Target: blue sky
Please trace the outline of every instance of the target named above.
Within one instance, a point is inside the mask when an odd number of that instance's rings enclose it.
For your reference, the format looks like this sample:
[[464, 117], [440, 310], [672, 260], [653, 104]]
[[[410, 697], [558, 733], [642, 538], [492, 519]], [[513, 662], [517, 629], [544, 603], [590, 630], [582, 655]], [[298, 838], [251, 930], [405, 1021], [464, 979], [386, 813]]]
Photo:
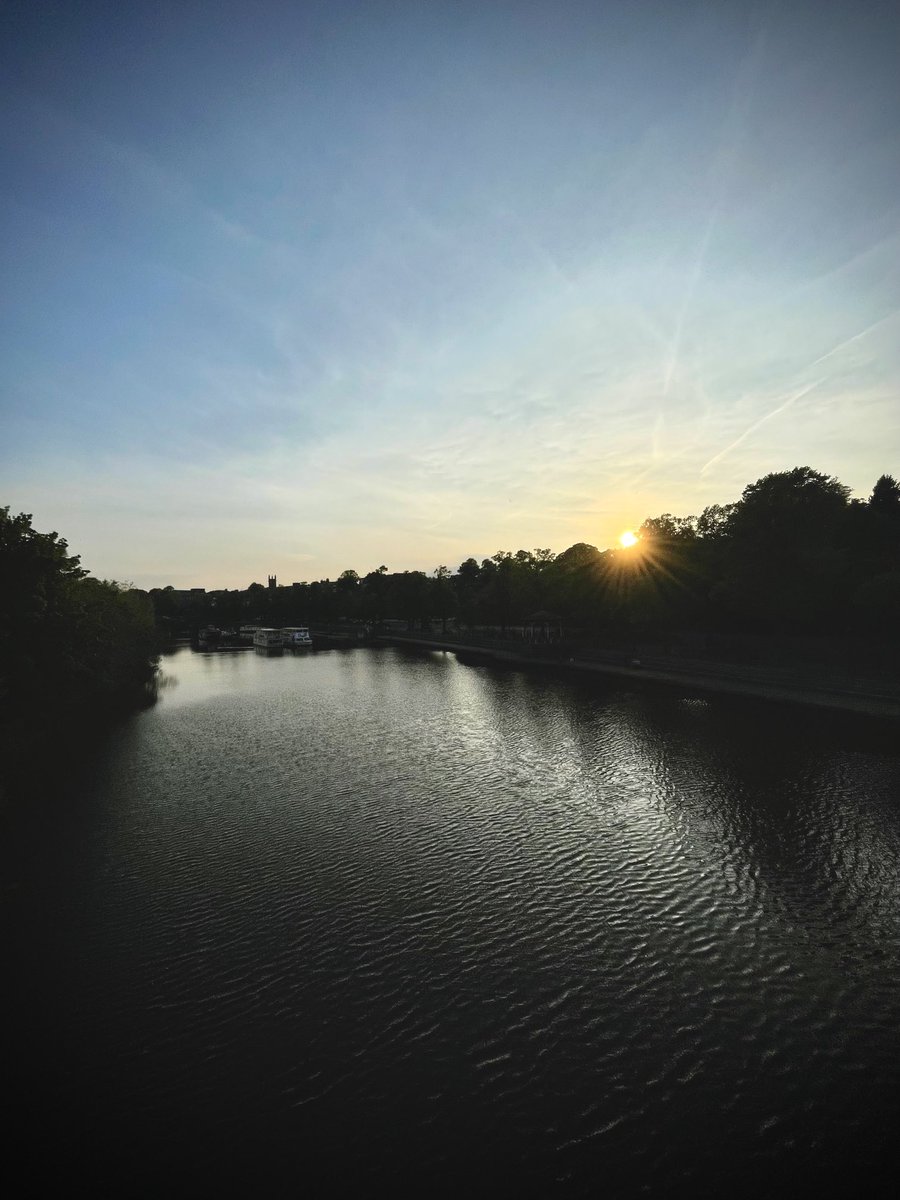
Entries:
[[242, 586], [275, 572], [284, 583], [376, 567], [429, 569], [507, 548], [613, 543], [621, 530], [666, 510], [682, 515], [737, 498], [744, 485], [770, 471], [810, 464], [866, 495], [880, 473], [900, 474], [900, 25], [892, 4], [478, 3], [51, 4], [35, 0], [3, 7], [0, 208], [2, 215], [1, 501], [64, 534], [94, 574], [150, 586]]

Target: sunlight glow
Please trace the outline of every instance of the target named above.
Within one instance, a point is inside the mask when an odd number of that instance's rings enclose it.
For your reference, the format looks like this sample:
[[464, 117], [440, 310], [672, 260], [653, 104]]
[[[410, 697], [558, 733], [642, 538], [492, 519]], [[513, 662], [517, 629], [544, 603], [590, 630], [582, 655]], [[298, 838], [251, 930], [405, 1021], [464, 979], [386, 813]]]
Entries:
[[638, 539], [634, 532], [629, 530], [622, 533], [619, 537], [619, 542], [623, 547], [628, 548], [633, 546], [637, 543]]

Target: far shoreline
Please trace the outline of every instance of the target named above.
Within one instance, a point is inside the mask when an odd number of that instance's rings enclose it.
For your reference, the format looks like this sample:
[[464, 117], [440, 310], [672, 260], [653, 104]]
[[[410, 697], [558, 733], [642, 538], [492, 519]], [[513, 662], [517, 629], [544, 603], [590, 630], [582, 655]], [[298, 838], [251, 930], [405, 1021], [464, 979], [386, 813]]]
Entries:
[[396, 633], [376, 635], [375, 643], [449, 651], [525, 667], [549, 668], [687, 688], [692, 691], [744, 697], [879, 718], [900, 719], [900, 688], [891, 695], [856, 687], [850, 677], [833, 686], [819, 688], [803, 685], [792, 686], [773, 680], [747, 678], [747, 669], [735, 664], [682, 661], [678, 670], [649, 666], [579, 659], [577, 647], [565, 648], [556, 655], [528, 655], [511, 648], [468, 644], [457, 640]]

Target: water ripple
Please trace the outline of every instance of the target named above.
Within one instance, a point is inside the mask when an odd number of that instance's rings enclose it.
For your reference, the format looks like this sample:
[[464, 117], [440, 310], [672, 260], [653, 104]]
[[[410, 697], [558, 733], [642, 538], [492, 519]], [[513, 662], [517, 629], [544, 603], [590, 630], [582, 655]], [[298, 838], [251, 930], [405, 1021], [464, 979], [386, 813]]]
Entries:
[[114, 1127], [126, 1142], [165, 1123], [169, 1137], [160, 1163], [183, 1156], [208, 1178], [240, 1148], [255, 1170], [321, 1167], [328, 1179], [460, 1179], [468, 1172], [589, 1193], [600, 1175], [625, 1194], [746, 1179], [828, 1163], [864, 1133], [870, 1153], [886, 1151], [900, 1062], [900, 827], [897, 758], [793, 729], [708, 702], [701, 711], [663, 699], [387, 651], [269, 659], [245, 656], [221, 666], [180, 653], [169, 668], [180, 684], [121, 734], [94, 775], [71, 800], [78, 817], [7, 889], [22, 978], [53, 979], [38, 995], [22, 987], [23, 1056], [59, 1112], [69, 1108], [81, 1150], [92, 1145], [91, 1129]]

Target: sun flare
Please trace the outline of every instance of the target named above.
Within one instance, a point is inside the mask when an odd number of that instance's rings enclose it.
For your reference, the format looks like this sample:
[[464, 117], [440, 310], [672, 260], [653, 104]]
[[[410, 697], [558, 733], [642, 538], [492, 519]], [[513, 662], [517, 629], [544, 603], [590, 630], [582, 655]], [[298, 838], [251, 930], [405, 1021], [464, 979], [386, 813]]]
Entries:
[[626, 548], [632, 547], [637, 543], [638, 539], [633, 531], [628, 530], [619, 535], [619, 541], [622, 546]]

